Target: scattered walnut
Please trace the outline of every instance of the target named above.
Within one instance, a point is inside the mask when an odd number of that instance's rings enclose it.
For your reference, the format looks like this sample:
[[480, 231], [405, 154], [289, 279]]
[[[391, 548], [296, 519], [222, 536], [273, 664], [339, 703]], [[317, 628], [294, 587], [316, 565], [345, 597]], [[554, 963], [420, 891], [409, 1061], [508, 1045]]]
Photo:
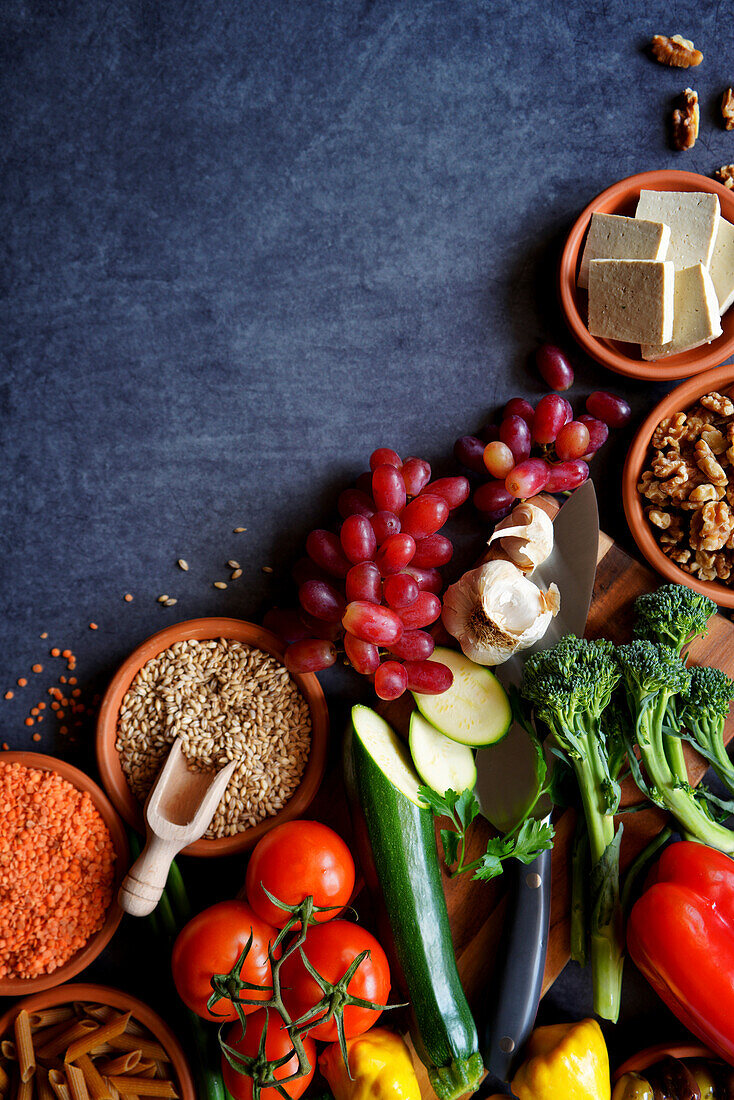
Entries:
[[726, 486], [728, 482], [727, 476], [720, 464], [717, 461], [711, 449], [704, 439], [699, 439], [696, 443], [694, 449], [695, 460], [699, 468], [713, 485], [717, 485]]
[[[726, 395], [714, 391], [703, 396], [700, 400], [700, 404], [706, 409], [717, 414], [722, 417], [731, 417], [734, 413], [734, 402]], [[734, 424], [728, 426], [734, 429]]]
[[725, 127], [729, 131], [734, 129], [734, 89], [728, 88], [724, 93], [722, 97], [721, 108], [721, 112]]
[[719, 552], [715, 557], [716, 574], [718, 579], [726, 581], [730, 578], [732, 571], [732, 563], [727, 556]]
[[652, 508], [647, 511], [648, 518], [652, 524], [663, 530], [669, 529], [671, 522], [671, 517], [670, 513], [664, 512], [658, 509]]
[[640, 482], [637, 487], [639, 492], [645, 497], [653, 503], [660, 504], [665, 504], [667, 501], [667, 495], [661, 490], [659, 481], [655, 479], [652, 471], [644, 471]]
[[722, 433], [716, 428], [710, 427], [701, 432], [700, 438], [706, 442], [714, 455], [722, 455], [726, 450], [726, 441]]
[[719, 550], [723, 548], [734, 530], [734, 518], [727, 504], [720, 502], [716, 503], [711, 502], [704, 504], [702, 508], [692, 514], [690, 529], [690, 544], [694, 550]]
[[681, 469], [685, 469], [686, 465], [685, 461], [679, 451], [668, 451], [665, 455], [662, 451], [657, 453], [651, 464], [653, 472], [658, 479], [663, 479], [675, 474]]
[[689, 88], [679, 98], [679, 106], [674, 109], [672, 118], [673, 136], [674, 147], [680, 151], [691, 149], [694, 145], [698, 136], [700, 115], [697, 92]]
[[685, 412], [679, 412], [661, 421], [652, 436], [652, 447], [659, 451], [668, 446], [680, 451], [680, 442], [685, 432], [687, 418]]
[[724, 165], [717, 169], [715, 174], [719, 181], [726, 187], [730, 189], [734, 188], [734, 164], [730, 164], [728, 165]]
[[664, 552], [666, 553], [669, 558], [678, 564], [683, 565], [690, 561], [693, 552], [689, 549], [677, 549], [674, 547], [666, 547]]
[[698, 66], [703, 59], [703, 54], [695, 48], [693, 42], [684, 38], [680, 34], [670, 37], [659, 35], [654, 35], [652, 40], [651, 49], [654, 58], [659, 62], [668, 66], [685, 68]]

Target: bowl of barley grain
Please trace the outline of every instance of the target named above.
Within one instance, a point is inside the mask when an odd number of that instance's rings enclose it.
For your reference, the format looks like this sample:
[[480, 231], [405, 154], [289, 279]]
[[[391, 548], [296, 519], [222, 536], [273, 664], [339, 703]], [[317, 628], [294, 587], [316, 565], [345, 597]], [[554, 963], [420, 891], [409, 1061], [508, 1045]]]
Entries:
[[144, 830], [143, 804], [176, 736], [192, 770], [213, 770], [235, 759], [238, 764], [206, 834], [185, 849], [183, 854], [201, 856], [228, 855], [251, 848], [272, 826], [303, 815], [313, 799], [324, 774], [329, 721], [325, 698], [315, 674], [291, 674], [283, 664], [283, 646], [274, 634], [254, 624], [229, 618], [203, 618], [175, 624], [151, 636], [128, 657], [113, 678], [103, 698], [98, 717], [96, 743], [97, 760], [104, 787], [121, 816], [134, 828]]

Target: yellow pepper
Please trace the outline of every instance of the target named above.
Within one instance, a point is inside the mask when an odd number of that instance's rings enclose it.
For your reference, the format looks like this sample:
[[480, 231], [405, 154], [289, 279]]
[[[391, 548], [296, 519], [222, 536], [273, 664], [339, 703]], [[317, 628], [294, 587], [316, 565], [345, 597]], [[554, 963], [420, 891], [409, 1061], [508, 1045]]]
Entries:
[[540, 1027], [533, 1032], [527, 1047], [527, 1057], [512, 1080], [512, 1089], [520, 1100], [610, 1100], [611, 1090], [608, 1053], [602, 1032], [596, 1021], [588, 1019], [577, 1023]]
[[386, 1028], [374, 1028], [365, 1034], [346, 1041], [352, 1078], [348, 1076], [338, 1043], [330, 1044], [319, 1057], [319, 1067], [330, 1086], [336, 1100], [421, 1100], [420, 1090], [408, 1047], [400, 1036]]

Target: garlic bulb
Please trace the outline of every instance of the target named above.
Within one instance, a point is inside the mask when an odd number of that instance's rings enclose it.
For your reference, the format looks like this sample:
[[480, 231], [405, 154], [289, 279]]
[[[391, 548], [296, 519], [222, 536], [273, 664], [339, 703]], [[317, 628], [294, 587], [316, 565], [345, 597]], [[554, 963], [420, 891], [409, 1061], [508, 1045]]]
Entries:
[[514, 563], [525, 572], [530, 572], [548, 558], [553, 548], [554, 537], [552, 520], [541, 507], [528, 502], [517, 505], [508, 516], [497, 524], [488, 544], [498, 539], [502, 549]]
[[560, 594], [555, 583], [545, 592], [525, 576], [514, 563], [502, 560], [495, 560], [465, 573], [459, 581], [449, 587], [445, 593], [442, 617], [446, 629], [458, 640], [465, 655], [479, 665], [498, 665], [508, 660], [516, 651], [527, 648], [543, 636], [550, 622], [560, 609]]

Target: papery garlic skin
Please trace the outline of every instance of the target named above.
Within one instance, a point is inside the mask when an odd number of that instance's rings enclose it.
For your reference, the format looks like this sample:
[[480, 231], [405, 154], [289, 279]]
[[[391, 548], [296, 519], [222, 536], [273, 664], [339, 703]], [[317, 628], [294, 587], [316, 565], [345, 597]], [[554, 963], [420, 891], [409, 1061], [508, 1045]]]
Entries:
[[516, 506], [511, 513], [496, 525], [487, 545], [498, 540], [501, 547], [511, 560], [525, 572], [530, 573], [550, 556], [554, 542], [554, 534], [553, 523], [549, 515], [539, 506], [529, 502], [525, 502]]
[[545, 592], [525, 576], [521, 569], [512, 562], [496, 560], [469, 571], [447, 589], [444, 598], [442, 618], [447, 631], [455, 637], [465, 655], [479, 665], [497, 665], [503, 663], [519, 650], [527, 648], [543, 637], [551, 620], [560, 609], [560, 594], [555, 583]]

